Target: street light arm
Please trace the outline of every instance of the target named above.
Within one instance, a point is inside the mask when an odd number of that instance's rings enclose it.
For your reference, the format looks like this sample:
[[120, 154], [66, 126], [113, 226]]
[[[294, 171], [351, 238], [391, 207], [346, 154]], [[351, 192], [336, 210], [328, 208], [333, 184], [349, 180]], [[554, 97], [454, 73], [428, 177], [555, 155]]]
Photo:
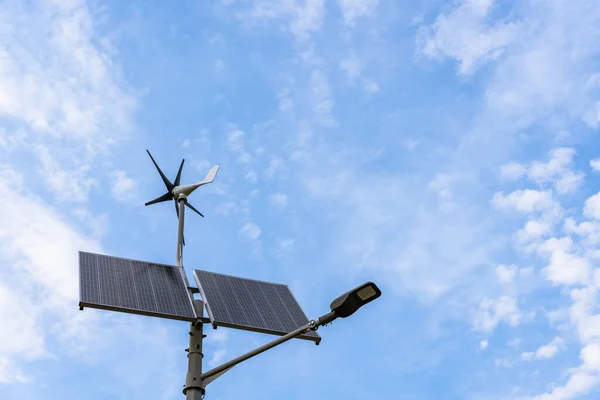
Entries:
[[270, 342], [251, 351], [229, 361], [202, 374], [201, 378], [204, 387], [205, 386], [234, 366], [248, 359], [266, 351], [276, 346], [292, 339], [310, 330], [315, 330], [319, 327], [331, 322], [338, 317], [332, 312], [324, 315], [315, 321], [311, 321], [307, 324], [293, 331]]
[[328, 324], [337, 318], [338, 318], [338, 315], [333, 311], [330, 312], [318, 318], [316, 322], [316, 326], [317, 328]]
[[225, 371], [242, 362], [248, 359], [266, 351], [276, 346], [292, 339], [306, 332], [311, 329], [309, 323], [293, 331], [270, 342], [251, 351], [229, 361], [202, 374], [201, 378], [203, 382], [213, 376]]

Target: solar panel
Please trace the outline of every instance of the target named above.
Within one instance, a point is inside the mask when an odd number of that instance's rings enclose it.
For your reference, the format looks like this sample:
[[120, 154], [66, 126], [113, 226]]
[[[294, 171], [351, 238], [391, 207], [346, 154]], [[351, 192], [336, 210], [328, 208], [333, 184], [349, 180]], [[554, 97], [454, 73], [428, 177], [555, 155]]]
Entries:
[[197, 317], [194, 311], [192, 300], [184, 281], [182, 273], [178, 267], [110, 256], [84, 252], [79, 252], [80, 280], [80, 307], [96, 308], [187, 321], [195, 321]]
[[[214, 327], [221, 326], [272, 334], [283, 335], [292, 331], [308, 323], [308, 319], [287, 285], [273, 283], [199, 270], [194, 270], [194, 277], [206, 306], [210, 320]], [[316, 332], [310, 331], [298, 337], [300, 338], [320, 342], [321, 338]]]

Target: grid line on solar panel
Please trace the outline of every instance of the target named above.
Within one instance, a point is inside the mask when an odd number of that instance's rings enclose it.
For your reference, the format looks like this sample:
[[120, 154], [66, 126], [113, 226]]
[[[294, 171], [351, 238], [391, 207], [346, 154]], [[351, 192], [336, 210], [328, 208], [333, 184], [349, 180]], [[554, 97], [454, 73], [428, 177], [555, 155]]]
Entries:
[[[274, 283], [199, 270], [194, 270], [194, 277], [197, 283], [208, 312], [209, 318], [214, 326], [224, 326], [234, 328], [282, 335], [292, 331], [307, 323], [308, 319], [291, 291], [287, 285]], [[300, 338], [316, 341], [320, 341], [320, 336], [315, 332], [311, 331], [300, 336]]]
[[191, 298], [179, 268], [173, 266], [84, 252], [80, 252], [80, 306], [105, 309], [189, 321], [194, 321], [196, 317], [193, 307]]

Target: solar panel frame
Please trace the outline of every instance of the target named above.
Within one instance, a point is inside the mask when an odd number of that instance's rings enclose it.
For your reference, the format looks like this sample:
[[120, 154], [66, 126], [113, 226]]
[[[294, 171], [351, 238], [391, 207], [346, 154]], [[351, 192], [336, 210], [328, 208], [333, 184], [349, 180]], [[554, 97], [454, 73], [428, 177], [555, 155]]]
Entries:
[[80, 289], [79, 287], [80, 300], [79, 305], [81, 309], [85, 307], [191, 322], [195, 322], [198, 318], [192, 297], [183, 275], [185, 273], [181, 268], [171, 265], [105, 255], [80, 251], [79, 256]]
[[[209, 319], [214, 328], [219, 327], [226, 327], [269, 334], [284, 335], [296, 329], [309, 322], [308, 318], [293, 293], [287, 285], [254, 279], [245, 278], [203, 270], [194, 270], [193, 275], [205, 305]], [[264, 303], [260, 306], [256, 304], [257, 299], [253, 299], [251, 290], [246, 289], [246, 293], [233, 293], [231, 283], [234, 279], [248, 284], [255, 285], [254, 289], [270, 289], [277, 296], [278, 301], [268, 304]], [[297, 337], [319, 343], [322, 338], [314, 331], [310, 331]], [[273, 326], [272, 320], [266, 321], [265, 314], [275, 315], [279, 320], [279, 329]], [[253, 303], [254, 309], [259, 311], [260, 315], [256, 316], [248, 314], [250, 307], [246, 305], [250, 302]], [[207, 276], [221, 280], [221, 285], [215, 282], [208, 282]], [[276, 315], [281, 307], [285, 308], [286, 316]], [[262, 292], [257, 298], [264, 296], [263, 300], [272, 298]], [[215, 294], [216, 290], [214, 286], [224, 293]], [[258, 319], [262, 319], [262, 324], [255, 323]], [[254, 318], [254, 323], [248, 323], [252, 318]], [[222, 283], [228, 280], [230, 285]], [[296, 308], [291, 310], [289, 306]], [[281, 326], [285, 324], [285, 329]]]

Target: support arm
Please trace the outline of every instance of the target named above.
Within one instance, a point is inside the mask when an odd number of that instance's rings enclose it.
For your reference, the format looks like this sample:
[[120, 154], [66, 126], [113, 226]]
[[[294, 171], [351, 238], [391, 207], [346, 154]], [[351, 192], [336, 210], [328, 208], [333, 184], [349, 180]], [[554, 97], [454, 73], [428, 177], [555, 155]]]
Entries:
[[324, 315], [315, 321], [315, 320], [310, 321], [309, 323], [293, 331], [270, 342], [253, 350], [225, 363], [206, 372], [201, 375], [203, 387], [205, 386], [234, 366], [244, 361], [268, 350], [278, 345], [288, 341], [310, 330], [316, 330], [320, 327], [333, 321], [337, 316], [332, 312]]

